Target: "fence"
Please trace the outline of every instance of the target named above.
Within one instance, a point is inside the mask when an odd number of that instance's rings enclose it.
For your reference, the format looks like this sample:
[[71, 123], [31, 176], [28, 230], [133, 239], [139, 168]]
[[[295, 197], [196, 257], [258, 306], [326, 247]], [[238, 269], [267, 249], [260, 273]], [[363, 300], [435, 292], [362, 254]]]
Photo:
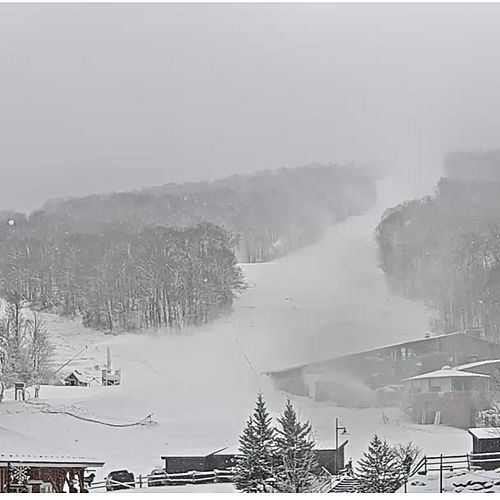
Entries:
[[443, 493], [443, 471], [449, 471], [463, 469], [471, 470], [472, 467], [482, 468], [485, 464], [492, 463], [500, 463], [500, 452], [492, 452], [488, 453], [475, 453], [459, 455], [424, 456], [413, 468], [409, 475], [409, 479], [416, 474], [426, 474], [431, 471], [440, 472], [440, 493]]
[[93, 483], [89, 490], [95, 490], [104, 489], [108, 490], [115, 489], [127, 489], [160, 486], [177, 486], [189, 484], [200, 484], [224, 482], [232, 482], [234, 475], [233, 470], [215, 470], [206, 472], [196, 471], [192, 471], [184, 473], [140, 475], [132, 482], [123, 482], [112, 480], [107, 480]]

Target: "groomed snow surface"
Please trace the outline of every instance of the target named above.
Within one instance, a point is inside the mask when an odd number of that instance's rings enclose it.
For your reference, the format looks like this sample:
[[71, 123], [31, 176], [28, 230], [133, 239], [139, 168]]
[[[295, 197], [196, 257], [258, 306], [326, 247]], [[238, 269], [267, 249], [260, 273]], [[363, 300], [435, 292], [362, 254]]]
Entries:
[[[85, 350], [64, 370], [85, 369], [105, 362], [107, 346], [111, 348], [113, 367], [122, 369], [122, 385], [115, 387], [41, 387], [39, 401], [13, 402], [11, 393], [0, 407], [0, 426], [65, 447], [66, 451], [105, 460], [105, 467], [97, 471], [96, 480], [101, 480], [109, 471], [126, 468], [138, 475], [162, 466], [161, 455], [206, 454], [224, 447], [230, 452], [236, 451], [240, 432], [253, 407], [257, 393], [262, 390], [272, 415], [276, 416], [284, 409], [286, 394], [278, 393], [263, 372], [423, 336], [428, 327], [429, 312], [422, 306], [391, 295], [387, 290], [383, 274], [377, 266], [373, 230], [384, 208], [397, 202], [388, 198], [390, 184], [382, 182], [379, 186], [382, 196], [378, 207], [363, 216], [352, 218], [331, 228], [318, 243], [272, 263], [241, 265], [250, 288], [236, 301], [232, 314], [204, 327], [181, 333], [149, 332], [111, 336], [83, 328], [79, 322], [45, 315], [55, 346], [54, 367], [58, 367], [79, 352]], [[471, 451], [471, 438], [465, 431], [441, 426], [411, 424], [397, 409], [353, 409], [338, 407], [333, 403], [318, 403], [305, 398], [292, 398], [301, 416], [312, 421], [319, 447], [334, 447], [335, 418], [339, 417], [348, 430], [347, 458], [359, 459], [375, 432], [394, 443], [412, 441], [422, 447], [427, 454], [464, 453]], [[118, 428], [85, 421], [57, 411], [64, 411], [86, 418], [117, 424], [137, 422], [152, 413], [152, 424]], [[221, 484], [192, 487], [197, 491], [228, 491], [232, 486]]]

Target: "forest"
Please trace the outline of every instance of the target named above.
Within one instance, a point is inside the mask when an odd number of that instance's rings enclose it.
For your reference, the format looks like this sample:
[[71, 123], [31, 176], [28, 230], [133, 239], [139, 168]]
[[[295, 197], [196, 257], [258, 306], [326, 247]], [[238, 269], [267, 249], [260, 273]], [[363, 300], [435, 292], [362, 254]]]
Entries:
[[381, 267], [386, 274], [391, 289], [405, 297], [425, 303], [436, 313], [433, 327], [442, 332], [448, 332], [471, 328], [482, 328], [490, 339], [500, 341], [500, 150], [491, 152], [477, 153], [455, 153], [448, 156], [444, 164], [446, 177], [441, 178], [433, 195], [421, 199], [408, 201], [386, 211], [376, 231]]
[[253, 262], [268, 261], [312, 243], [322, 234], [325, 228], [352, 215], [359, 214], [374, 205], [376, 194], [374, 181], [353, 166], [321, 165], [315, 164], [300, 168], [285, 168], [246, 175], [234, 175], [220, 180], [191, 183], [172, 184], [130, 192], [92, 195], [80, 198], [48, 201], [42, 208], [27, 218], [21, 214], [14, 214], [19, 222], [50, 233], [60, 232], [101, 234], [111, 224], [128, 224], [131, 231], [138, 230], [145, 225], [185, 227], [207, 222], [224, 227], [239, 237], [235, 251], [239, 262]]
[[119, 225], [108, 228], [105, 234], [32, 234], [14, 225], [0, 243], [0, 293], [11, 304], [28, 304], [36, 310], [51, 310], [67, 316], [81, 315], [84, 325], [98, 329], [113, 331], [133, 330], [152, 327], [179, 327], [207, 322], [216, 315], [230, 308], [234, 295], [243, 288], [243, 280], [232, 249], [236, 240], [229, 232], [215, 225], [205, 223], [185, 228], [145, 227], [140, 232], [132, 232]]
[[131, 331], [146, 328], [177, 328], [205, 323], [230, 309], [235, 296], [246, 288], [237, 259], [253, 262], [272, 259], [314, 241], [327, 226], [370, 207], [375, 198], [374, 181], [343, 167], [317, 165], [298, 169], [285, 169], [246, 176], [235, 176], [218, 181], [167, 185], [135, 192], [100, 195], [48, 202], [43, 209], [28, 215], [6, 212], [1, 213], [0, 240], [0, 296], [18, 307], [28, 307], [38, 311], [47, 310], [66, 316], [80, 316], [85, 326], [108, 331]]

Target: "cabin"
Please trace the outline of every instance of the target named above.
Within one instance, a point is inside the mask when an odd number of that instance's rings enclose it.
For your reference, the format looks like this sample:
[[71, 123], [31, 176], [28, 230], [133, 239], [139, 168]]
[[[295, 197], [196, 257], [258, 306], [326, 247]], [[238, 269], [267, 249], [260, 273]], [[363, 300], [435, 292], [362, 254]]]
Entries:
[[74, 370], [64, 378], [64, 386], [83, 387], [87, 387], [94, 383], [98, 383], [99, 382], [98, 378], [92, 376], [88, 374], [82, 372], [78, 370]]
[[412, 417], [415, 422], [423, 424], [443, 424], [466, 429], [476, 425], [476, 421], [479, 411], [487, 409], [491, 406], [491, 397], [489, 385], [489, 375], [462, 371], [454, 369], [447, 365], [438, 370], [408, 378], [404, 380], [404, 392], [406, 401], [409, 405]]
[[[477, 330], [465, 331], [433, 336], [428, 333], [422, 338], [324, 360], [319, 362], [306, 364], [267, 373], [273, 380], [277, 389], [295, 395], [309, 397], [318, 401], [333, 401], [340, 405], [372, 406], [389, 400], [393, 404], [401, 400], [400, 386], [403, 379], [437, 370], [446, 365], [459, 365], [486, 360], [500, 359], [500, 345], [484, 339], [481, 332]], [[385, 400], [380, 402], [380, 396]]]
[[485, 459], [486, 461], [475, 460], [474, 463], [484, 469], [495, 469], [500, 467], [500, 427], [487, 427], [485, 428], [472, 428], [468, 429], [469, 434], [471, 434], [473, 441], [473, 454], [492, 453], [498, 453], [498, 462], [495, 456], [489, 456], [479, 457]]
[[105, 462], [94, 459], [73, 455], [58, 449], [52, 445], [0, 426], [0, 493], [40, 493], [87, 492], [84, 481], [84, 476], [87, 471], [102, 467]]

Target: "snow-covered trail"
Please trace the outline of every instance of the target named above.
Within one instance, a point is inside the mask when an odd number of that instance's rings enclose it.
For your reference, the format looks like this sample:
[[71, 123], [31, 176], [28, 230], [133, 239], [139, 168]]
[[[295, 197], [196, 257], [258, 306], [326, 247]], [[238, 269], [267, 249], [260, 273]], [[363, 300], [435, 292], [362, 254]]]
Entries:
[[[241, 265], [250, 288], [235, 302], [232, 314], [207, 326], [177, 335], [158, 333], [109, 336], [82, 328], [79, 324], [52, 316], [46, 316], [56, 344], [55, 365], [61, 364], [87, 345], [87, 350], [68, 366], [77, 368], [105, 362], [106, 346], [111, 345], [114, 366], [122, 368], [123, 384], [115, 388], [76, 388], [42, 387], [41, 398], [53, 406], [66, 408], [76, 413], [112, 422], [131, 422], [153, 412], [157, 425], [119, 429], [83, 422], [64, 415], [40, 414], [36, 408], [8, 402], [0, 406], [0, 424], [25, 433], [36, 428], [38, 436], [104, 459], [107, 463], [105, 470], [123, 466], [142, 474], [160, 463], [159, 456], [168, 453], [207, 453], [225, 446], [235, 450], [238, 435], [253, 405], [257, 391], [262, 390], [274, 414], [283, 408], [285, 396], [276, 392], [262, 372], [299, 363], [322, 359], [395, 341], [422, 336], [428, 325], [428, 313], [423, 306], [392, 296], [387, 290], [382, 272], [377, 267], [373, 231], [384, 208], [401, 201], [390, 197], [396, 192], [390, 180], [379, 183], [379, 203], [366, 215], [351, 218], [331, 228], [318, 243], [272, 263]], [[408, 425], [396, 411], [389, 411], [391, 424], [383, 424], [380, 409], [353, 410], [296, 398], [295, 403], [301, 414], [312, 419], [320, 446], [331, 446], [334, 440], [332, 426], [336, 416], [342, 417], [351, 430], [350, 455], [357, 458], [375, 430], [393, 440], [413, 440], [429, 446], [431, 452], [468, 447], [468, 435], [459, 430]]]

